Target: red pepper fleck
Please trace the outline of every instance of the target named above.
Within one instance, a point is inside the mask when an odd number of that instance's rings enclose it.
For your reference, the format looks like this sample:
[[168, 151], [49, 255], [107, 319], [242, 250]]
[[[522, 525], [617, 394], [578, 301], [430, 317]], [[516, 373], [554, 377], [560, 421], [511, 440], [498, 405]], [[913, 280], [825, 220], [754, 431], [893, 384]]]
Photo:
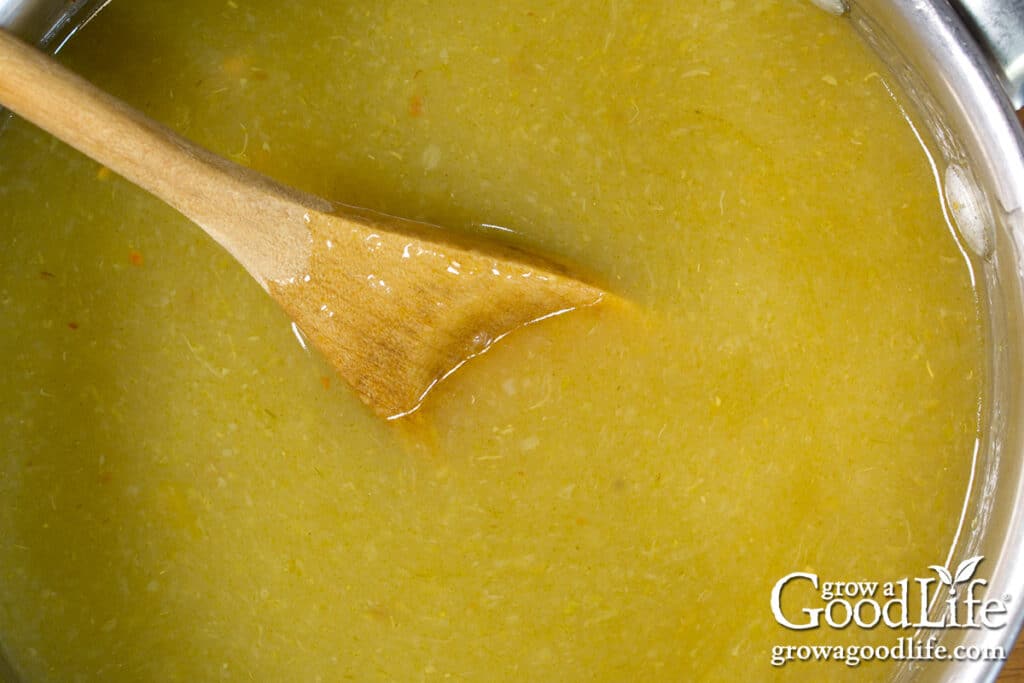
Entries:
[[418, 117], [422, 115], [423, 111], [423, 101], [421, 95], [413, 95], [409, 101], [409, 114], [413, 117]]
[[130, 262], [135, 266], [142, 266], [144, 261], [143, 255], [139, 252], [135, 250], [131, 250], [129, 256]]
[[325, 390], [328, 390], [330, 387], [331, 380], [329, 376], [321, 376], [321, 382]]
[[76, 330], [79, 328], [79, 324], [75, 322], [70, 322], [69, 321], [68, 326], [71, 330]]

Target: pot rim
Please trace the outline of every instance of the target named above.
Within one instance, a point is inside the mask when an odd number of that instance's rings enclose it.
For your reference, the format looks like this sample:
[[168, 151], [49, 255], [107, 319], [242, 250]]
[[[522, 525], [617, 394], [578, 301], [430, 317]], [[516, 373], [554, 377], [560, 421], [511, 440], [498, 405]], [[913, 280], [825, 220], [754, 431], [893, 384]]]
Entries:
[[[986, 47], [975, 38], [962, 16], [961, 0], [850, 0], [847, 15], [855, 29], [884, 60], [921, 117], [932, 140], [921, 142], [930, 154], [944, 207], [955, 223], [958, 217], [948, 181], [951, 175], [968, 178], [972, 199], [986, 210], [986, 240], [993, 250], [973, 254], [970, 261], [978, 274], [978, 290], [990, 350], [985, 405], [972, 477], [959, 533], [946, 564], [978, 554], [985, 554], [989, 596], [1010, 595], [1007, 626], [998, 630], [981, 629], [939, 634], [951, 644], [1011, 651], [1024, 621], [1024, 438], [1024, 396], [1024, 238], [1024, 132], [1011, 105], [1003, 75], [994, 68]], [[947, 666], [903, 666], [896, 679], [994, 681], [1003, 661], [949, 661]]]

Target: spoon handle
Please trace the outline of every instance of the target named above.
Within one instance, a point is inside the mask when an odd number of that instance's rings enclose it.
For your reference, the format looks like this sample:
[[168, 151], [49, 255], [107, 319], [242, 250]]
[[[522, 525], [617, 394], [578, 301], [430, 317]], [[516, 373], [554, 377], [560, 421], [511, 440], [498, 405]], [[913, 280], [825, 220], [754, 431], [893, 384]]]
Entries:
[[193, 221], [230, 252], [266, 289], [269, 281], [283, 280], [304, 271], [310, 254], [309, 211], [329, 211], [332, 205], [324, 200], [283, 186], [256, 172], [229, 162], [186, 140], [59, 65], [54, 59], [0, 29], [0, 104], [166, 202]]

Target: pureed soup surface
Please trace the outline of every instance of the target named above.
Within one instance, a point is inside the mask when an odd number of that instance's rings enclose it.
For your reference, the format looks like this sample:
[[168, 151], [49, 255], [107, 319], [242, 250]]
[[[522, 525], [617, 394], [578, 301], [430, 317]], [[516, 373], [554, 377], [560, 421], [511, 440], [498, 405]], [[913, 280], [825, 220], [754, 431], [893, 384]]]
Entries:
[[519, 332], [448, 380], [412, 429], [374, 419], [321, 361], [300, 349], [284, 316], [244, 271], [193, 226], [150, 197], [18, 120], [0, 138], [0, 356], [0, 642], [24, 681], [702, 680], [882, 678], [890, 664], [769, 664], [772, 645], [794, 643], [894, 644], [903, 633], [886, 628], [787, 632], [768, 610], [772, 585], [789, 571], [813, 571], [826, 580], [896, 580], [944, 563], [959, 522], [978, 423], [983, 344], [970, 267], [945, 222], [925, 154], [886, 88], [887, 75], [842, 22], [796, 0], [737, 2], [309, 2], [113, 2], [62, 55], [74, 69], [202, 144], [316, 194], [462, 229], [488, 224], [516, 231], [520, 243], [583, 265], [643, 312], [632, 316], [609, 309], [572, 314]]

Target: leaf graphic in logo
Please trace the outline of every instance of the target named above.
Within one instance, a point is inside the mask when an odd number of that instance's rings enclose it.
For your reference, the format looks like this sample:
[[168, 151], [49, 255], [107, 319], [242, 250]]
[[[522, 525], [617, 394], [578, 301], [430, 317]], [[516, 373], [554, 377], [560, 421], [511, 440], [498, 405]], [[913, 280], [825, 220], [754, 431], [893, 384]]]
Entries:
[[953, 581], [954, 584], [965, 582], [971, 579], [978, 565], [985, 557], [979, 555], [965, 560], [958, 565]]
[[929, 568], [935, 571], [939, 576], [940, 583], [949, 586], [949, 592], [951, 595], [955, 593], [954, 582], [953, 577], [948, 570], [948, 569], [943, 566], [935, 565], [930, 565]]
[[928, 567], [935, 571], [939, 576], [940, 583], [949, 586], [949, 594], [954, 595], [956, 591], [956, 585], [970, 580], [974, 573], [978, 565], [984, 558], [983, 556], [976, 556], [966, 559], [958, 565], [956, 571], [955, 576], [950, 573], [948, 569], [942, 566], [934, 565]]

